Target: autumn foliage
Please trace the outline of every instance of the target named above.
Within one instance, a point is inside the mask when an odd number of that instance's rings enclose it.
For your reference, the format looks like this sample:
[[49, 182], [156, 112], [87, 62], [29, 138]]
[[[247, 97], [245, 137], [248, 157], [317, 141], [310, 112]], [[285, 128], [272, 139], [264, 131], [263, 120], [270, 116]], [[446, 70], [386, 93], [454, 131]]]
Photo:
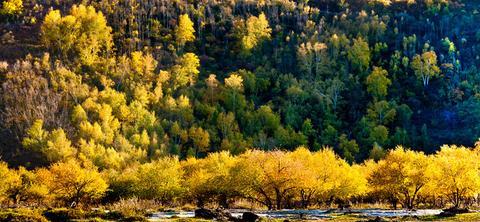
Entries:
[[354, 203], [384, 203], [411, 209], [420, 207], [439, 206], [467, 207], [480, 191], [480, 168], [476, 161], [479, 154], [477, 149], [453, 146], [443, 146], [440, 151], [433, 155], [428, 155], [401, 147], [389, 151], [384, 158], [377, 162], [369, 160], [364, 163], [351, 165], [336, 155], [329, 147], [313, 153], [302, 146], [292, 152], [250, 150], [238, 156], [233, 156], [227, 152], [213, 153], [202, 159], [192, 157], [182, 161], [172, 157], [164, 158], [148, 163], [131, 165], [119, 170], [106, 170], [100, 171], [89, 162], [74, 160], [56, 163], [49, 167], [30, 171], [21, 168], [17, 170], [7, 168], [3, 162], [0, 166], [0, 175], [4, 181], [0, 187], [0, 199], [3, 204], [20, 203], [38, 205], [72, 206], [92, 204], [102, 199], [137, 198], [156, 201], [167, 206], [189, 203], [202, 207], [212, 203], [227, 208], [233, 206], [237, 200], [246, 200], [257, 206], [272, 209], [325, 207], [342, 206]]

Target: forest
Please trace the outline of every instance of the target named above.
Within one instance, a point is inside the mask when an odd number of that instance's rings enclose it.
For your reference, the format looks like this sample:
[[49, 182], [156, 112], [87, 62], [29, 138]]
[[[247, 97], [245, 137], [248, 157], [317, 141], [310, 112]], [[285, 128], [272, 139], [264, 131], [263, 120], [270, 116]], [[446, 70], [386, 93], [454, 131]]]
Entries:
[[153, 200], [163, 206], [179, 206], [190, 204], [201, 207], [214, 204], [227, 208], [244, 201], [269, 209], [326, 207], [365, 203], [385, 203], [393, 208], [442, 207], [463, 208], [475, 204], [480, 193], [480, 103], [480, 28], [480, 4], [473, 0], [129, 0], [0, 0], [0, 179], [0, 206], [61, 207], [82, 207], [112, 204], [130, 199]]

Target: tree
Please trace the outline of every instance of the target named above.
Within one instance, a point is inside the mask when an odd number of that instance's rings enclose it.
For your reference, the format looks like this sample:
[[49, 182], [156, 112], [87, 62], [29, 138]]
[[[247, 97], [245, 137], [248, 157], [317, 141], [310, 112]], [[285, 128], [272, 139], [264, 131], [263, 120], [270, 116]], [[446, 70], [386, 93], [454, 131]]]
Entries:
[[198, 69], [200, 65], [200, 61], [196, 55], [192, 53], [186, 53], [180, 57], [177, 61], [177, 65], [172, 68], [172, 76], [173, 84], [174, 88], [177, 88], [185, 86], [193, 85], [196, 81], [200, 72]]
[[63, 59], [70, 59], [70, 61], [75, 61], [78, 59], [80, 64], [90, 66], [100, 61], [98, 58], [107, 54], [111, 49], [113, 45], [112, 34], [112, 29], [107, 25], [107, 21], [101, 12], [97, 12], [93, 6], [75, 5], [71, 9], [69, 15], [62, 17], [59, 10], [52, 10], [47, 14], [41, 27], [43, 43], [52, 51], [54, 55], [60, 54]]
[[210, 101], [213, 105], [214, 91], [218, 86], [219, 82], [214, 74], [210, 74], [208, 78], [205, 81], [207, 86], [209, 90], [210, 96]]
[[27, 132], [27, 136], [23, 139], [22, 144], [25, 148], [34, 151], [42, 153], [46, 157], [49, 162], [55, 162], [59, 161], [66, 160], [75, 156], [76, 150], [71, 146], [71, 142], [67, 139], [66, 135], [62, 129], [57, 129], [50, 132], [44, 131], [43, 126], [43, 120], [37, 120]]
[[384, 100], [380, 101], [376, 101], [372, 104], [370, 104], [367, 110], [367, 117], [372, 121], [375, 123], [380, 124], [388, 124], [394, 121], [397, 114], [396, 108], [396, 104], [391, 102], [388, 102]]
[[359, 147], [355, 140], [350, 140], [348, 139], [346, 134], [342, 134], [339, 139], [339, 147], [343, 157], [347, 162], [352, 163], [355, 161], [355, 157], [356, 155], [359, 151]]
[[13, 193], [14, 189], [15, 189], [20, 186], [22, 182], [20, 177], [14, 170], [10, 170], [5, 162], [0, 162], [0, 177], [2, 181], [0, 184], [0, 203], [5, 201], [8, 200]]
[[178, 24], [174, 31], [177, 44], [178, 44], [182, 49], [186, 42], [194, 41], [195, 39], [195, 30], [193, 26], [194, 25], [187, 14], [182, 14], [184, 15], [180, 15]]
[[289, 196], [294, 192], [299, 180], [298, 176], [302, 173], [299, 162], [295, 162], [284, 153], [280, 151], [264, 152], [263, 151], [248, 151], [240, 156], [237, 164], [232, 170], [233, 185], [235, 183], [239, 193], [244, 197], [255, 201], [263, 205], [269, 209], [280, 209], [284, 208]]
[[428, 86], [430, 79], [439, 75], [440, 71], [439, 67], [437, 65], [437, 56], [435, 52], [433, 51], [427, 51], [429, 52], [425, 52], [421, 55], [415, 55], [412, 61], [411, 65], [417, 77], [422, 80], [423, 85], [424, 87]]
[[183, 176], [183, 172], [180, 163], [177, 158], [172, 157], [162, 158], [162, 159], [140, 165], [135, 171], [135, 176], [134, 181], [131, 187], [133, 189], [135, 196], [144, 199], [151, 199], [158, 200], [165, 204], [170, 203], [181, 195], [183, 189], [181, 185], [181, 180]]
[[371, 58], [371, 52], [368, 44], [361, 36], [353, 40], [353, 45], [349, 48], [347, 53], [347, 57], [351, 64], [353, 68], [357, 70], [362, 73], [363, 72], [365, 72], [368, 68], [370, 64]]
[[245, 30], [239, 30], [243, 33], [241, 36], [241, 44], [243, 49], [248, 52], [258, 45], [262, 40], [269, 39], [272, 31], [270, 27], [269, 28], [269, 23], [264, 13], [261, 13], [258, 17], [252, 16], [247, 19], [246, 24]]
[[388, 139], [389, 131], [386, 127], [382, 125], [378, 125], [371, 129], [370, 133], [369, 138], [372, 143], [377, 143], [380, 145], [385, 145]]
[[432, 171], [435, 193], [442, 195], [448, 199], [452, 203], [454, 208], [459, 208], [464, 201], [468, 198], [473, 197], [480, 192], [480, 175], [478, 172], [479, 167], [478, 158], [478, 152], [475, 152], [465, 147], [452, 145], [453, 146], [443, 145], [433, 159], [433, 164]]
[[207, 152], [210, 144], [210, 138], [209, 133], [200, 127], [191, 127], [189, 130], [189, 137], [192, 141], [193, 146], [195, 149], [195, 157], [198, 157], [199, 152], [200, 153]]
[[236, 159], [227, 152], [223, 151], [221, 152], [209, 154], [205, 159], [200, 159], [190, 158], [182, 163], [182, 168], [185, 173], [183, 179], [183, 184], [187, 190], [187, 197], [196, 201], [198, 207], [202, 207], [210, 200], [216, 200], [222, 207], [227, 208], [229, 207], [229, 202], [230, 198], [236, 196], [235, 185], [231, 183], [232, 179], [230, 174], [231, 168], [236, 164]]
[[391, 85], [391, 81], [388, 77], [388, 72], [382, 68], [376, 67], [375, 66], [371, 74], [367, 77], [366, 81], [367, 87], [367, 91], [377, 100], [384, 99], [387, 94], [388, 87]]
[[47, 127], [51, 128], [62, 127], [68, 124], [67, 117], [64, 112], [62, 112], [60, 104], [62, 99], [62, 95], [56, 92], [50, 87], [47, 79], [41, 75], [41, 71], [34, 66], [33, 61], [25, 60], [27, 61], [18, 61], [16, 65], [17, 68], [6, 74], [6, 79], [0, 87], [0, 104], [2, 104], [0, 116], [5, 127], [10, 128], [19, 139], [23, 137], [28, 129], [36, 120], [41, 119]]
[[236, 102], [235, 97], [236, 99], [236, 94], [242, 91], [243, 91], [243, 78], [240, 76], [234, 73], [232, 73], [229, 77], [225, 79], [225, 86], [231, 89], [232, 90], [233, 98], [233, 112], [235, 112]]
[[40, 180], [47, 186], [50, 192], [56, 200], [69, 206], [75, 206], [79, 204], [86, 204], [99, 199], [104, 195], [108, 187], [106, 182], [96, 168], [87, 164], [81, 164], [74, 160], [70, 160], [66, 162], [55, 163], [48, 169], [41, 169], [41, 176]]
[[427, 185], [431, 180], [431, 176], [428, 174], [428, 170], [431, 160], [422, 153], [404, 149], [403, 147], [398, 146], [396, 149], [389, 152], [384, 159], [380, 160], [375, 166], [368, 178], [369, 184], [374, 192], [378, 193], [391, 201], [399, 200], [404, 208], [411, 209], [415, 208], [418, 200]]

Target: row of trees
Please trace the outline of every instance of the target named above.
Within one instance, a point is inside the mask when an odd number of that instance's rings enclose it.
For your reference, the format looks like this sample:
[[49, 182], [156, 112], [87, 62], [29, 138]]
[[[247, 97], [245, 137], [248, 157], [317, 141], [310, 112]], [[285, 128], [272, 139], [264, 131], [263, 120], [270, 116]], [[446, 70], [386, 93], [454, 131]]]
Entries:
[[391, 150], [380, 161], [369, 160], [362, 164], [351, 165], [339, 157], [328, 147], [314, 153], [302, 147], [292, 152], [251, 150], [235, 158], [227, 152], [214, 153], [203, 159], [189, 158], [183, 161], [173, 157], [163, 158], [149, 163], [132, 165], [121, 171], [109, 170], [100, 171], [90, 163], [80, 158], [54, 164], [47, 168], [42, 168], [32, 171], [21, 168], [16, 170], [7, 168], [5, 163], [0, 164], [0, 174], [2, 181], [0, 188], [0, 201], [5, 204], [56, 205], [70, 206], [97, 203], [101, 200], [108, 202], [124, 198], [136, 197], [155, 200], [166, 206], [193, 203], [200, 207], [210, 204], [217, 204], [228, 209], [236, 200], [244, 199], [268, 209], [330, 207], [334, 204], [346, 205], [350, 203], [392, 203], [394, 208], [398, 202], [404, 208], [412, 209], [420, 206], [452, 206], [456, 208], [472, 204], [480, 192], [480, 165], [477, 160], [480, 156], [478, 147], [474, 149], [445, 145], [435, 155], [428, 155], [401, 147]]

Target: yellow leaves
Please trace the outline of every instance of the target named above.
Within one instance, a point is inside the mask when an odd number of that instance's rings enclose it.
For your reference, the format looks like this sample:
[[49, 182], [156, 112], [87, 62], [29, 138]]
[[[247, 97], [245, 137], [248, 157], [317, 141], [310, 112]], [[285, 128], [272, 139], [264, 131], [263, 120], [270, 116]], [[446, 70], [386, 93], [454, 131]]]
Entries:
[[75, 202], [75, 204], [97, 200], [103, 196], [109, 186], [96, 169], [88, 166], [81, 166], [77, 161], [69, 160], [71, 161], [53, 164], [49, 169], [42, 172], [43, 176], [43, 184], [45, 184], [55, 199], [69, 205]]
[[407, 150], [399, 146], [394, 150], [390, 151], [383, 160], [381, 160], [375, 165], [368, 178], [372, 190], [387, 198], [396, 198], [400, 200], [405, 208], [414, 208], [420, 195], [424, 194], [425, 188], [431, 180], [428, 170], [430, 167], [430, 157], [425, 156], [423, 153]]
[[81, 137], [82, 138], [89, 140], [91, 139], [95, 141], [100, 142], [104, 141], [105, 136], [104, 135], [102, 131], [102, 127], [96, 122], [93, 124], [87, 121], [84, 121], [80, 123], [79, 128], [79, 134]]
[[93, 162], [97, 166], [103, 169], [120, 169], [124, 165], [125, 157], [118, 152], [112, 148], [106, 148], [100, 144], [96, 144], [93, 140], [86, 142], [85, 140], [81, 139], [79, 143], [79, 153], [89, 160]]
[[[313, 153], [304, 147], [300, 147], [295, 151], [290, 153], [279, 151], [266, 152], [260, 151], [249, 151], [238, 157], [238, 162], [232, 170], [234, 183], [238, 186], [238, 191], [249, 197], [259, 200], [259, 202], [270, 208], [279, 208], [283, 207], [283, 200], [288, 196], [293, 196], [299, 198], [303, 203], [307, 207], [314, 199], [318, 201], [327, 202], [337, 199], [345, 199], [363, 194], [366, 189], [366, 180], [361, 171], [361, 167], [352, 167], [334, 154], [333, 150], [327, 148]], [[269, 205], [268, 202], [276, 202], [277, 206]], [[283, 195], [278, 196], [277, 190]]]
[[190, 106], [190, 101], [188, 97], [184, 95], [181, 95], [178, 99], [177, 106], [178, 104], [178, 107], [183, 109], [190, 108], [191, 104]]
[[201, 202], [201, 201], [205, 201], [209, 198], [222, 197], [228, 197], [236, 195], [235, 194], [234, 190], [237, 186], [231, 182], [231, 170], [237, 160], [227, 152], [220, 152], [218, 153], [213, 153], [202, 159], [190, 158], [182, 162], [182, 168], [184, 173], [183, 178], [183, 184], [186, 189], [187, 196]]
[[131, 138], [132, 143], [138, 147], [146, 149], [150, 144], [150, 138], [146, 130], [143, 130], [141, 134], [134, 134]]
[[62, 17], [59, 10], [50, 11], [46, 16], [41, 28], [42, 32], [42, 39], [46, 46], [54, 52], [59, 54], [65, 58], [72, 56], [79, 59], [80, 63], [89, 66], [99, 62], [97, 58], [111, 49], [113, 45], [111, 33], [111, 29], [107, 24], [106, 19], [101, 12], [96, 12], [92, 6], [74, 5], [71, 10], [69, 15]]
[[478, 153], [465, 147], [459, 147], [454, 145], [450, 146], [444, 145], [438, 153], [434, 157], [432, 173], [435, 192], [443, 195], [450, 199], [452, 203], [458, 208], [462, 200], [462, 199], [475, 196], [480, 192], [480, 176], [479, 171], [480, 165], [478, 162]]
[[206, 152], [210, 144], [210, 138], [209, 133], [200, 127], [191, 127], [189, 130], [189, 138], [191, 138], [193, 144], [195, 149], [195, 154], [198, 155], [198, 153], [202, 152]]
[[196, 81], [198, 77], [199, 72], [198, 68], [200, 67], [200, 61], [198, 57], [193, 53], [187, 53], [178, 58], [177, 63], [172, 69], [172, 77], [174, 88], [185, 86], [193, 85]]
[[230, 88], [237, 91], [243, 91], [243, 78], [240, 76], [234, 73], [232, 73], [229, 77], [225, 79], [225, 85]]
[[71, 143], [66, 136], [63, 129], [57, 129], [50, 132], [44, 131], [43, 126], [43, 121], [37, 120], [27, 132], [27, 137], [23, 138], [22, 144], [25, 148], [42, 153], [46, 157], [48, 161], [53, 162], [59, 161], [71, 158], [75, 156], [76, 151], [71, 145]]
[[172, 200], [179, 197], [183, 189], [181, 185], [181, 181], [183, 174], [180, 163], [177, 158], [169, 157], [141, 165], [136, 170], [133, 188], [138, 197], [149, 199], [159, 199], [164, 202]]
[[369, 66], [370, 65], [371, 57], [371, 52], [368, 44], [361, 36], [353, 40], [353, 45], [348, 49], [347, 56], [348, 59], [354, 68], [361, 72], [365, 71]]
[[8, 198], [9, 193], [15, 188], [21, 185], [21, 179], [19, 175], [13, 170], [9, 169], [6, 163], [2, 162], [0, 162], [0, 177], [2, 182], [0, 184], [0, 203], [4, 201]]
[[265, 39], [269, 39], [271, 34], [271, 29], [264, 13], [261, 13], [258, 17], [254, 16], [249, 17], [246, 22], [246, 32], [244, 36], [242, 37], [241, 42], [244, 49], [248, 51], [252, 49], [258, 45], [261, 41]]
[[65, 160], [74, 157], [76, 153], [76, 151], [71, 145], [71, 143], [66, 136], [66, 135], [62, 129], [58, 129], [52, 131], [49, 136], [49, 140], [47, 142], [47, 147], [46, 149], [42, 151], [46, 156], [48, 160], [52, 161], [56, 161]]
[[190, 19], [187, 13], [182, 15], [180, 15], [178, 24], [174, 31], [175, 33], [176, 40], [178, 45], [182, 46], [186, 44], [184, 43], [190, 42], [195, 40], [195, 34], [194, 36], [195, 30], [193, 26], [193, 22]]
[[140, 75], [147, 79], [151, 77], [156, 67], [158, 62], [155, 60], [151, 54], [142, 54], [144, 53], [140, 51], [136, 51], [131, 53], [131, 65], [133, 70]]
[[440, 74], [440, 69], [437, 65], [437, 56], [435, 52], [433, 51], [427, 51], [420, 55], [415, 55], [411, 63], [412, 68], [417, 76], [418, 78], [422, 80], [424, 86], [428, 86], [429, 82], [430, 79]]
[[19, 14], [23, 11], [23, 1], [21, 0], [7, 0], [3, 1], [2, 7], [0, 11], [0, 14], [4, 14], [6, 15], [13, 16]]

